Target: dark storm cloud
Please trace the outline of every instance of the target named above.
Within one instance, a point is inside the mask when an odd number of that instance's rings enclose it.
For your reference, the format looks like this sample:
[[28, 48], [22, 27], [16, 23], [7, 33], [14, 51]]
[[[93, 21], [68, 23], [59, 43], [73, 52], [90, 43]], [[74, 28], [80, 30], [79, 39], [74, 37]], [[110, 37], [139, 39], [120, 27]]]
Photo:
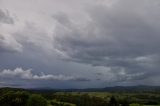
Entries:
[[[59, 23], [56, 29], [56, 35], [54, 38], [55, 41], [54, 46], [65, 55], [65, 59], [71, 61], [89, 64], [96, 66], [102, 66], [115, 67], [124, 68], [128, 75], [133, 74], [132, 79], [144, 79], [150, 76], [144, 75], [134, 76], [134, 73], [141, 72], [146, 74], [150, 73], [155, 74], [160, 74], [158, 70], [159, 68], [160, 54], [159, 56], [160, 50], [159, 46], [160, 42], [160, 30], [159, 32], [160, 24], [160, 16], [159, 12], [160, 8], [160, 2], [157, 0], [153, 1], [149, 0], [135, 1], [121, 0], [123, 1], [115, 1], [112, 6], [99, 5], [89, 8], [86, 14], [89, 16], [88, 22], [84, 26], [79, 26], [71, 20], [65, 19], [62, 20], [66, 20], [65, 22], [60, 20], [65, 17], [59, 15], [55, 18]], [[128, 76], [123, 78], [124, 80], [128, 80]]]
[[[93, 87], [97, 86], [101, 87], [110, 84], [119, 85], [124, 84], [128, 85], [129, 84], [146, 84], [148, 83], [158, 85], [160, 78], [158, 77], [160, 74], [159, 70], [160, 68], [160, 50], [159, 46], [160, 38], [160, 12], [159, 14], [160, 6], [160, 0], [99, 0], [101, 1], [93, 0], [83, 0], [79, 1], [71, 0], [64, 1], [56, 0], [44, 0], [46, 1], [37, 0], [36, 7], [33, 0], [29, 0], [25, 1], [17, 0], [12, 1], [8, 0], [1, 0], [0, 6], [1, 10], [0, 11], [0, 84], [5, 86], [15, 84], [19, 84], [16, 86], [27, 87], [39, 86], [66, 87]], [[17, 71], [16, 67], [22, 67], [21, 71]], [[32, 67], [33, 71], [25, 70]], [[101, 84], [105, 81], [105, 85]], [[27, 80], [32, 80], [31, 83]], [[41, 72], [47, 74], [40, 74]]]

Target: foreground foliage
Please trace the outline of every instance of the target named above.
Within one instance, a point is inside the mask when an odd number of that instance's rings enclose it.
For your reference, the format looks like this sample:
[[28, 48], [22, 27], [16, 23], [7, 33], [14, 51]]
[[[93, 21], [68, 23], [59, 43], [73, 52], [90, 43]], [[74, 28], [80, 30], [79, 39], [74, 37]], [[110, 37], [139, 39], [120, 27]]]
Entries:
[[32, 90], [15, 89], [3, 88], [5, 89], [0, 89], [0, 106], [160, 106], [160, 93], [158, 92], [113, 92], [57, 92], [41, 90], [40, 91]]

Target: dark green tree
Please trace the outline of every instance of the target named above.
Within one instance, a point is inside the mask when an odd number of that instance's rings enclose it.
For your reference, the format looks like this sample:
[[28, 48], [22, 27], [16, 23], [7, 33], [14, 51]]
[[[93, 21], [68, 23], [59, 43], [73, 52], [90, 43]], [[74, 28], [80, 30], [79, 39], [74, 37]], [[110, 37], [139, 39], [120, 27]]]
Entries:
[[33, 94], [29, 97], [27, 104], [27, 106], [47, 106], [47, 100], [43, 97], [41, 95]]
[[113, 95], [110, 99], [109, 105], [112, 106], [118, 106], [118, 103], [115, 97]]
[[0, 106], [25, 106], [29, 97], [29, 94], [25, 92], [9, 92], [5, 94], [6, 95], [1, 96], [0, 101]]
[[122, 101], [121, 106], [129, 106], [129, 102], [128, 98], [124, 98]]

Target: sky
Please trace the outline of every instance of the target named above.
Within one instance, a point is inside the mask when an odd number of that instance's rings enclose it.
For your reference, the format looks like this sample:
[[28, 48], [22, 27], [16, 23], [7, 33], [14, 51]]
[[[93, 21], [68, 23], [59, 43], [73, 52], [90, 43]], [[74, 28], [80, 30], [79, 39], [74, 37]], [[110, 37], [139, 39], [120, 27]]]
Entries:
[[58, 88], [62, 89], [67, 88], [101, 88], [109, 86], [123, 86], [146, 85], [153, 85], [157, 86], [160, 85], [160, 16], [160, 0], [0, 0], [0, 87], [10, 87], [33, 88]]

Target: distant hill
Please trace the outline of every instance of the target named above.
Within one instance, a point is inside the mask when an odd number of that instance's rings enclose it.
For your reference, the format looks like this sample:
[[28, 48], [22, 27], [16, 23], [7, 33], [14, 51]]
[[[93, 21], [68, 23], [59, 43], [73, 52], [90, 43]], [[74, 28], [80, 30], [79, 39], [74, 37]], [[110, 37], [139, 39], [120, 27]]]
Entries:
[[139, 85], [141, 86], [117, 86], [111, 87], [99, 88], [95, 88], [79, 89], [61, 89], [45, 88], [39, 88], [29, 89], [13, 88], [7, 88], [9, 87], [5, 88], [0, 88], [0, 90], [5, 90], [5, 89], [9, 90], [13, 90], [15, 91], [19, 90], [35, 92], [160, 92], [160, 86], [145, 86]]
[[160, 93], [160, 86], [115, 86], [113, 87], [98, 88], [94, 88], [82, 89], [64, 89], [61, 91], [75, 92], [73, 91], [82, 92], [150, 92], [157, 91], [155, 92], [159, 91]]
[[131, 91], [129, 92], [134, 91], [132, 92], [137, 91], [160, 91], [160, 86], [117, 86], [113, 87], [106, 87], [101, 90], [108, 91], [122, 91], [120, 92], [125, 91]]

